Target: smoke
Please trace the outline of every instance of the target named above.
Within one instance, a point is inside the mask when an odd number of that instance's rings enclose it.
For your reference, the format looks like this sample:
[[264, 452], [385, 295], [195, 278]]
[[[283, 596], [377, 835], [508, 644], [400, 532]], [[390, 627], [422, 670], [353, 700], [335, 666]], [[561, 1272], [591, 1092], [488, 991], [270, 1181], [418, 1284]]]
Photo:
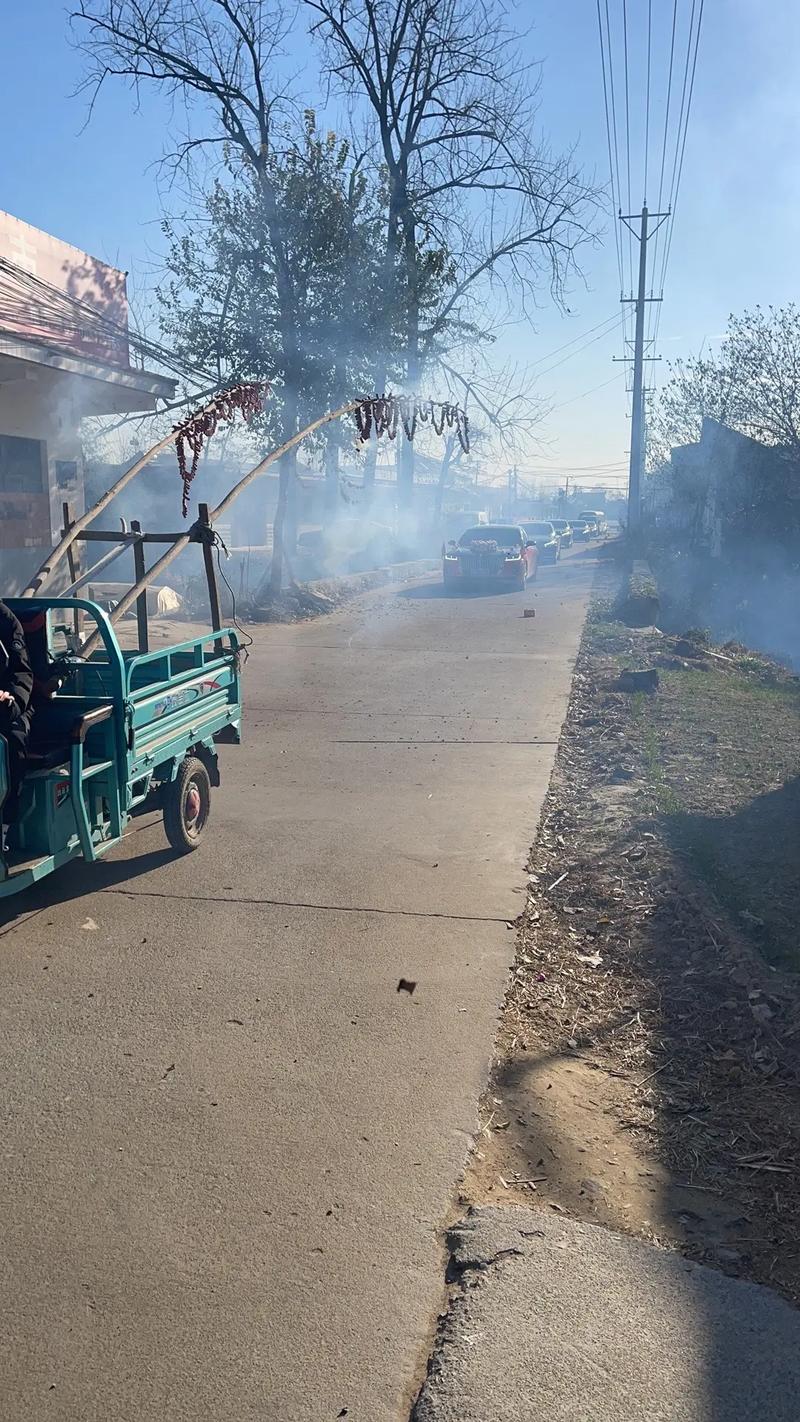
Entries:
[[733, 556], [724, 561], [684, 550], [653, 548], [652, 556], [658, 572], [666, 630], [682, 631], [691, 625], [706, 628], [717, 643], [735, 641], [800, 670], [800, 620], [796, 612], [800, 602], [800, 570], [798, 559], [769, 540], [759, 539], [749, 547], [747, 559]]

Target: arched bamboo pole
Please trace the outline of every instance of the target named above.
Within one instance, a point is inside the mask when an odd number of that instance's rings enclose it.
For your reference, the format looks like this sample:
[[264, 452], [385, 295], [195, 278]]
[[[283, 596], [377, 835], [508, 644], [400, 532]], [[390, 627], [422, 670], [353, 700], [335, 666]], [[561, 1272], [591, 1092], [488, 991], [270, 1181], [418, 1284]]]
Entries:
[[219, 400], [223, 399], [227, 392], [219, 392], [208, 405], [175, 428], [166, 436], [153, 446], [122, 475], [111, 488], [104, 492], [91, 508], [74, 521], [22, 592], [21, 597], [33, 597], [49, 582], [54, 570], [65, 556], [79, 534], [104, 510], [117, 494], [151, 462], [160, 453], [174, 443], [182, 431], [204, 415], [211, 413]]
[[[228, 493], [222, 501], [209, 515], [212, 525], [224, 514], [241, 492], [270, 466], [322, 426], [355, 410], [363, 401], [359, 399], [348, 402], [336, 410], [318, 418], [279, 447], [271, 452], [247, 473]], [[123, 597], [110, 614], [111, 625], [116, 624], [132, 606], [139, 595], [192, 541], [190, 530], [176, 541]], [[102, 640], [96, 631], [81, 648], [81, 657], [89, 657]]]

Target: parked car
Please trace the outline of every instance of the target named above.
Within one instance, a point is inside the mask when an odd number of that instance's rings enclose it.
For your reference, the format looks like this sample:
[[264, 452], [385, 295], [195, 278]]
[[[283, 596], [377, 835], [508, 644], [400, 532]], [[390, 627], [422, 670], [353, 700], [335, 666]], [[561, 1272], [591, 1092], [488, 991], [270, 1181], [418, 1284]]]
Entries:
[[595, 526], [593, 522], [589, 522], [582, 516], [577, 516], [572, 524], [573, 538], [575, 542], [584, 542], [589, 540], [595, 536]]
[[458, 539], [443, 546], [442, 553], [444, 587], [451, 592], [481, 584], [494, 583], [522, 591], [528, 580], [536, 580], [539, 555], [535, 542], [528, 538], [521, 527], [514, 525], [487, 525], [471, 526]]
[[578, 514], [578, 523], [582, 522], [589, 527], [589, 537], [596, 537], [598, 534], [598, 516], [595, 510], [584, 510]]
[[529, 523], [524, 526], [527, 539], [535, 543], [538, 550], [540, 560], [546, 563], [553, 564], [557, 563], [560, 556], [560, 543], [552, 522], [538, 522], [536, 523]]
[[570, 547], [573, 545], [573, 530], [571, 524], [565, 519], [555, 519], [551, 522], [558, 537], [561, 548]]

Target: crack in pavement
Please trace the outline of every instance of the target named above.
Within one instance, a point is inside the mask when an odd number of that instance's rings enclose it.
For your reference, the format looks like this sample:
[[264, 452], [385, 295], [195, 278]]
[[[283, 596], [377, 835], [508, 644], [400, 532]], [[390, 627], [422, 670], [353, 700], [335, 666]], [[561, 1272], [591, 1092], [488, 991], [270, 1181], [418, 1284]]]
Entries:
[[330, 744], [379, 745], [459, 745], [472, 746], [481, 745], [504, 746], [552, 746], [559, 745], [559, 741], [527, 740], [474, 740], [452, 739], [401, 739], [397, 740], [376, 738], [364, 739], [341, 738], [332, 740]]
[[270, 906], [352, 914], [366, 914], [408, 917], [428, 920], [437, 919], [464, 922], [478, 922], [507, 924], [511, 922], [508, 915], [500, 916], [472, 914], [463, 914], [366, 906], [350, 906], [269, 898], [190, 894], [151, 890], [132, 890], [128, 888], [98, 888], [98, 893], [119, 895], [129, 897], [144, 897], [176, 901], [230, 904], [261, 907]]

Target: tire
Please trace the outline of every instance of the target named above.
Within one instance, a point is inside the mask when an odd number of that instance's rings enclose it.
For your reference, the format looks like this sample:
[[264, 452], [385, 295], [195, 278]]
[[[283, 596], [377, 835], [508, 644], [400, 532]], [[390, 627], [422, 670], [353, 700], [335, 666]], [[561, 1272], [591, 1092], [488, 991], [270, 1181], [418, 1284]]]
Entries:
[[180, 764], [176, 778], [166, 788], [166, 797], [163, 811], [165, 832], [171, 846], [179, 853], [188, 853], [198, 848], [207, 825], [210, 812], [211, 784], [208, 771], [203, 762], [194, 757], [187, 757]]

